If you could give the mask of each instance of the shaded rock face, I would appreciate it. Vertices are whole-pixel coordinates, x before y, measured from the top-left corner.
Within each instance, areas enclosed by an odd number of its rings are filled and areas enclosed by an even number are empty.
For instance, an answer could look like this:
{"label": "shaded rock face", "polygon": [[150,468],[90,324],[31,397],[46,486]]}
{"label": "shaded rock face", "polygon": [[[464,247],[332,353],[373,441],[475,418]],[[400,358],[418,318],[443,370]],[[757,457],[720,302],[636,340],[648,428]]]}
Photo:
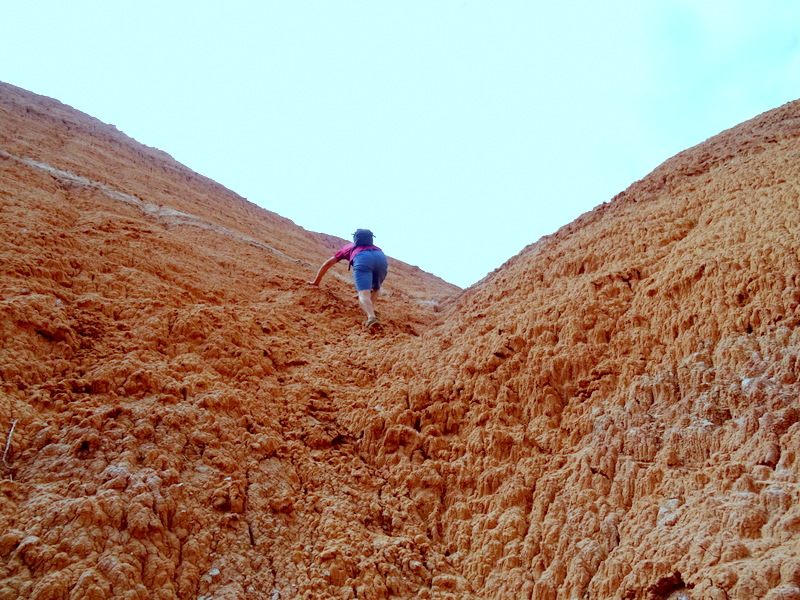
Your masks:
{"label": "shaded rock face", "polygon": [[0,598],[370,598],[653,598],[800,598],[800,358],[800,102],[785,105],[680,154],[614,199],[531,246],[465,292],[392,259],[377,331],[365,332],[345,266],[334,267],[318,290],[305,283],[343,240],[303,230],[81,113],[14,87],[0,84],[0,380]]}

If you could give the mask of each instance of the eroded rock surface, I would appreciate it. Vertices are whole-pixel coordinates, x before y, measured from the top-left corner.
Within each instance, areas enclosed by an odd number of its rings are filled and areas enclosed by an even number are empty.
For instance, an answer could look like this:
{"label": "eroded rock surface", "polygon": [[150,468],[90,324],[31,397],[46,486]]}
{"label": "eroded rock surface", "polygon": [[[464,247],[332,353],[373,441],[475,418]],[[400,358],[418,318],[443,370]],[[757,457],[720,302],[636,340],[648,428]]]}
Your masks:
{"label": "eroded rock surface", "polygon": [[787,104],[680,154],[617,197],[528,248],[465,292],[392,259],[378,332],[365,332],[345,267],[335,267],[318,290],[305,283],[342,240],[309,232],[252,204],[116,130],[55,101],[0,83],[0,338],[0,380],[0,600],[15,598],[265,598],[490,598],[507,599],[640,598],[800,598],[800,383],[800,138],[800,102]]}

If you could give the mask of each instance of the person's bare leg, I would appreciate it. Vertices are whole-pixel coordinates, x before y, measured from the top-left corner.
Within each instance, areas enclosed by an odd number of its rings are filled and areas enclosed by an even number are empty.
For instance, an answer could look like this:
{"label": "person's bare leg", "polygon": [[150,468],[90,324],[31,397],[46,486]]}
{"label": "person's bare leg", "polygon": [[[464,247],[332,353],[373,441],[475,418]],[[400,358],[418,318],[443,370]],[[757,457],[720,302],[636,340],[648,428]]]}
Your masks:
{"label": "person's bare leg", "polygon": [[380,289],[373,289],[371,293],[371,299],[373,306],[373,310],[375,310],[375,307],[377,303],[378,297],[380,293]]}
{"label": "person's bare leg", "polygon": [[375,316],[373,300],[373,292],[370,290],[360,290],[358,294],[359,303],[366,314],[368,318],[368,320],[375,319]]}

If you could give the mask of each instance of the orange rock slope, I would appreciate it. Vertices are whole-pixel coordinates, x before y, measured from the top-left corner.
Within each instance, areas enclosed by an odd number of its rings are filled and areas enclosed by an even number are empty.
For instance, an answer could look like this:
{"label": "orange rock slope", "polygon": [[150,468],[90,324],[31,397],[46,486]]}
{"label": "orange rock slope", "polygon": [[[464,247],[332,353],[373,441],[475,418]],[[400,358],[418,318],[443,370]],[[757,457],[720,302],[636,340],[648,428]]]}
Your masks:
{"label": "orange rock slope", "polygon": [[0,598],[327,599],[800,598],[800,363],[800,102],[790,103],[683,152],[609,202],[527,248],[478,284],[463,292],[426,273],[392,259],[379,331],[366,332],[344,266],[335,267],[318,290],[305,283],[342,240],[309,232],[236,196],[171,159],[60,103],[0,83],[1,306],[0,391]]}

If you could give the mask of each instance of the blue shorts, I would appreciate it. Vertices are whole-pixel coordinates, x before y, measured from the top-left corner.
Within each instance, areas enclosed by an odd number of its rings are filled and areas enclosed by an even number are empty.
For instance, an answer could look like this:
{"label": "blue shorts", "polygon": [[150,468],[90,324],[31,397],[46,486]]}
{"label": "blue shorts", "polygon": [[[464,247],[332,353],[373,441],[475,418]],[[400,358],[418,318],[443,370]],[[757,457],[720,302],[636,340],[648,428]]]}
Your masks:
{"label": "blue shorts", "polygon": [[355,257],[353,261],[353,277],[357,291],[368,290],[379,290],[388,272],[388,261],[385,255],[381,250],[375,249],[361,250]]}

